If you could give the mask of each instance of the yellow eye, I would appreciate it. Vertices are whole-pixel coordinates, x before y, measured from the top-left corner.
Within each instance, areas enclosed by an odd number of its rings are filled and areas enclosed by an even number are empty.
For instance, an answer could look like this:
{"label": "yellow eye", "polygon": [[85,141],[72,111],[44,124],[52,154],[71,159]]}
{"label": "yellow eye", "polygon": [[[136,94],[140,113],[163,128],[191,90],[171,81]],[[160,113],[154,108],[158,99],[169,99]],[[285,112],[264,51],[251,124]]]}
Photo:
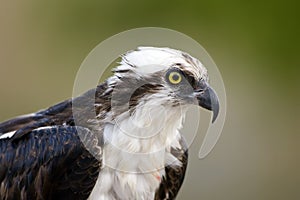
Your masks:
{"label": "yellow eye", "polygon": [[182,76],[179,72],[173,71],[174,72],[170,72],[168,76],[168,79],[171,84],[179,84],[182,80]]}

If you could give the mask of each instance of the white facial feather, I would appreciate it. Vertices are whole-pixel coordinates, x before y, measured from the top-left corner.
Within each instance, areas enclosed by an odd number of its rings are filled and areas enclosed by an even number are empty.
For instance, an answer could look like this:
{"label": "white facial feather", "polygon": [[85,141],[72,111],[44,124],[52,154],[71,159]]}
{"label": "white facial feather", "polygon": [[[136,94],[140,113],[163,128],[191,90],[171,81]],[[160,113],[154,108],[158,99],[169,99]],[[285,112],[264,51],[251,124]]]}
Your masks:
{"label": "white facial feather", "polygon": [[121,65],[116,68],[119,70],[130,70],[134,71],[137,75],[146,76],[156,72],[166,70],[173,66],[179,64],[183,66],[188,70],[192,72],[197,78],[203,78],[205,81],[207,78],[207,70],[199,60],[186,53],[181,51],[168,48],[146,47],[138,47],[137,50],[129,52],[122,57]]}

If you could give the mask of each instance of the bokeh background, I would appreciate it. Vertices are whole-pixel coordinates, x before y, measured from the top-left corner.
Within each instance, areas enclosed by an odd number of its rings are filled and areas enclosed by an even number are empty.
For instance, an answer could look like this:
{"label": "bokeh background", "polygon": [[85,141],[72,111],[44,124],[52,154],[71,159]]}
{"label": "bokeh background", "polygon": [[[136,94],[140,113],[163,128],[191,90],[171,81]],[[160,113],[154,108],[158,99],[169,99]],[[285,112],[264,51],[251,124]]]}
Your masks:
{"label": "bokeh background", "polygon": [[223,1],[219,0],[201,1],[156,1],[118,0],[102,1],[80,0],[66,1],[55,0],[49,1],[28,0],[26,1],[18,0],[14,1],[0,1],[0,121],[22,114],[34,112],[70,97],[76,72],[85,57],[98,43],[111,36],[125,30],[138,27],[152,26],[170,28],[184,33],[196,40],[207,50],[218,66],[226,85],[228,106],[227,117],[221,138],[211,154],[203,160],[198,159],[198,152],[201,142],[199,138],[192,144],[188,173],[178,199],[223,200],[233,200],[300,199],[300,79],[300,62],[299,58],[300,48],[300,7],[296,1],[287,0],[283,1]]}

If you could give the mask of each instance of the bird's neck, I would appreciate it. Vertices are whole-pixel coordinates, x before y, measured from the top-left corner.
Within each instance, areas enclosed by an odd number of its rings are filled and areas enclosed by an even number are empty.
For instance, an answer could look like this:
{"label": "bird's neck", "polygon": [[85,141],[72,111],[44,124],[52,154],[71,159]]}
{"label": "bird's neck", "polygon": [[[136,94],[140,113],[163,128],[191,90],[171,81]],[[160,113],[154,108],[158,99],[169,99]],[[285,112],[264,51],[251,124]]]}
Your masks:
{"label": "bird's neck", "polygon": [[113,119],[113,123],[110,123],[106,126],[104,136],[107,142],[113,145],[132,153],[147,153],[157,151],[164,147],[169,149],[172,145],[176,148],[179,134],[179,129],[181,129],[185,114],[187,108],[177,106],[167,105],[167,106],[158,104],[154,102],[149,101],[147,102],[141,102],[136,106],[134,111],[125,112]]}

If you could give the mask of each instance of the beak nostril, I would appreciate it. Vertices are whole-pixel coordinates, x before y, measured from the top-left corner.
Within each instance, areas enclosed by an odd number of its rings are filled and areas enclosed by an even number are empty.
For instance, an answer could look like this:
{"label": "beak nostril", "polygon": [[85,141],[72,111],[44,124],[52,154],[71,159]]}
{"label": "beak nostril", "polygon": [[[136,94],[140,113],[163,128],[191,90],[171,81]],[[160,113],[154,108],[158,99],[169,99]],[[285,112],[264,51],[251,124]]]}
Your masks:
{"label": "beak nostril", "polygon": [[199,95],[205,93],[206,89],[207,88],[202,89],[204,88],[199,88],[193,91],[195,92],[195,93]]}
{"label": "beak nostril", "polygon": [[204,89],[199,89],[201,88],[194,90],[196,93],[200,93],[204,92]]}

